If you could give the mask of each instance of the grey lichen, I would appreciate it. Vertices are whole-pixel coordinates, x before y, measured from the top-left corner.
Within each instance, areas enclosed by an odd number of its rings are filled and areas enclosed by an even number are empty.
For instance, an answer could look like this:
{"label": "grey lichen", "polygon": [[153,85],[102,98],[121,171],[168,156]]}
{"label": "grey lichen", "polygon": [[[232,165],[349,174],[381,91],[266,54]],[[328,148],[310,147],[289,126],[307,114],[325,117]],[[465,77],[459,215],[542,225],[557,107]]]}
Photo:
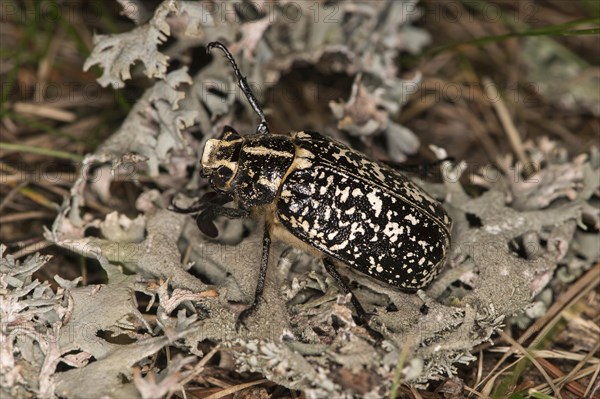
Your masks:
{"label": "grey lichen", "polygon": [[97,81],[103,86],[111,85],[115,88],[120,88],[124,86],[123,80],[131,79],[130,67],[139,59],[145,66],[145,74],[150,77],[164,78],[168,63],[168,57],[158,51],[157,47],[166,40],[170,32],[170,27],[166,20],[168,14],[177,10],[178,1],[170,0],[162,3],[155,12],[154,16],[148,23],[137,28],[130,32],[112,36],[98,35],[94,37],[94,50],[84,65],[83,70],[87,70],[94,65],[99,64],[103,67],[103,74]]}
{"label": "grey lichen", "polygon": [[[400,104],[406,102],[408,97],[418,86],[420,75],[411,81],[395,81],[397,96],[393,99],[385,100],[386,90],[378,88],[371,94],[362,82],[360,73],[355,80],[350,98],[344,103],[332,101],[329,105],[334,116],[338,121],[337,127],[347,132],[351,135],[360,137],[364,139],[381,134],[385,134],[388,146],[388,151],[393,161],[402,163],[406,158],[405,154],[414,154],[418,149],[420,144],[418,138],[408,129],[391,120],[390,115],[398,114]],[[400,97],[401,101],[397,101]]]}
{"label": "grey lichen", "polygon": [[73,303],[69,296],[68,288],[55,293],[48,282],[43,283],[33,278],[32,274],[49,261],[50,257],[37,254],[20,263],[11,256],[6,254],[6,247],[0,243],[0,384],[2,396],[13,397],[27,397],[34,395],[49,397],[53,391],[52,386],[52,376],[59,356],[57,352],[59,331],[64,320],[69,318]]}
{"label": "grey lichen", "polygon": [[[193,124],[198,114],[197,110],[180,107],[180,101],[185,97],[185,93],[180,86],[191,83],[191,78],[187,72],[187,68],[182,68],[167,74],[163,81],[159,81],[138,100],[119,130],[115,133],[97,149],[97,155],[110,157],[114,160],[125,154],[134,153],[143,156],[147,161],[149,175],[158,176],[159,165],[164,166],[170,158],[168,154],[172,151],[186,149],[180,132]],[[135,162],[127,162],[131,166],[137,166]],[[132,171],[124,177],[131,177]]]}

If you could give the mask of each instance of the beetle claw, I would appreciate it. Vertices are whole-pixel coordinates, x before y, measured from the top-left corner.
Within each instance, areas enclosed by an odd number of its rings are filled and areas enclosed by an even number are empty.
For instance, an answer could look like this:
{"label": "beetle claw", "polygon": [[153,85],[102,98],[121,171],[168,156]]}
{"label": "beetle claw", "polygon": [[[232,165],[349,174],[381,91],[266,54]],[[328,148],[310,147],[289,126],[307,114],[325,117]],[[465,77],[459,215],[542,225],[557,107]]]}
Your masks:
{"label": "beetle claw", "polygon": [[365,328],[370,337],[375,341],[377,345],[381,344],[384,338],[384,336],[378,331],[369,326],[369,322],[372,316],[368,316],[367,320],[363,320],[365,321],[360,325]]}
{"label": "beetle claw", "polygon": [[210,238],[216,238],[218,235],[218,230],[212,218],[207,217],[201,213],[197,220],[197,225],[200,231],[205,235]]}
{"label": "beetle claw", "polygon": [[255,306],[251,306],[251,307],[245,309],[239,314],[235,324],[236,333],[237,332],[239,333],[242,327],[246,329],[246,330],[250,330],[249,329],[246,324],[246,319],[253,314],[256,308]]}

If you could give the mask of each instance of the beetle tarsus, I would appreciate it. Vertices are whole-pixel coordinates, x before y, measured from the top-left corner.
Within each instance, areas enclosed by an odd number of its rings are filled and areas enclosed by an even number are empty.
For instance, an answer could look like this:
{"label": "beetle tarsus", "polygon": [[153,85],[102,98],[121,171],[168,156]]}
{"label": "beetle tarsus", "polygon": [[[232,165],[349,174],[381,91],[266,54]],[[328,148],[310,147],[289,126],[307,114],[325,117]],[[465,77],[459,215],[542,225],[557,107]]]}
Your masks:
{"label": "beetle tarsus", "polygon": [[241,312],[238,316],[235,325],[236,332],[240,332],[243,326],[246,330],[249,330],[246,324],[246,319],[250,316],[255,312],[256,308],[257,307],[249,307]]}
{"label": "beetle tarsus", "polygon": [[174,200],[170,204],[168,209],[173,211],[177,213],[188,214],[193,214],[201,212],[205,208],[205,204],[200,202],[198,202],[191,206],[187,208],[184,208],[177,206]]}
{"label": "beetle tarsus", "polygon": [[231,208],[223,206],[222,204],[228,202],[226,198],[219,197],[214,199],[217,202],[209,202],[208,199],[204,200],[202,199],[196,202],[191,206],[187,208],[182,208],[176,205],[174,201],[172,201],[169,209],[179,213],[196,215],[196,222],[200,230],[209,237],[214,238],[218,237],[218,231],[214,221],[219,215],[231,219],[247,218],[249,214],[248,210],[237,208]]}
{"label": "beetle tarsus", "polygon": [[368,315],[356,297],[352,292],[351,288],[345,282],[342,277],[337,270],[333,262],[328,258],[324,258],[323,263],[326,270],[333,278],[342,290],[344,294],[351,294],[351,302],[355,309],[357,314],[357,318],[361,324],[367,324]]}
{"label": "beetle tarsus", "polygon": [[333,262],[328,258],[324,258],[323,263],[327,272],[331,275],[345,294],[351,294],[351,301],[357,313],[356,318],[358,324],[364,327],[372,338],[379,342],[383,339],[383,336],[377,331],[371,328],[368,322],[371,318],[364,309],[360,302],[352,292],[351,288],[345,282],[337,270]]}
{"label": "beetle tarsus", "polygon": [[239,208],[233,208],[222,206],[226,203],[231,201],[226,198],[217,198],[214,203],[207,200],[201,199],[188,208],[179,207],[173,199],[170,204],[169,209],[177,213],[192,214],[198,214],[205,218],[211,218],[213,219],[219,216],[222,216],[230,219],[247,218],[251,214],[247,210]]}
{"label": "beetle tarsus", "polygon": [[251,305],[240,313],[236,322],[236,330],[239,331],[240,326],[245,326],[245,320],[256,311],[263,294],[268,265],[271,242],[268,226],[265,225],[262,244],[262,254],[260,267],[255,292],[254,299]]}
{"label": "beetle tarsus", "polygon": [[238,208],[231,208],[212,204],[208,204],[204,209],[202,213],[204,217],[215,218],[221,216],[231,219],[247,218],[249,216],[249,212],[247,210]]}
{"label": "beetle tarsus", "polygon": [[178,206],[175,201],[175,198],[172,199],[168,209],[173,211],[177,213],[190,214],[195,214],[200,212],[206,209],[210,206],[221,206],[233,201],[233,196],[226,194],[219,194],[215,192],[211,191],[205,194],[199,199],[194,201],[194,202],[190,207],[184,208]]}
{"label": "beetle tarsus", "polygon": [[233,56],[229,51],[226,46],[219,42],[210,42],[207,46],[207,52],[210,53],[213,48],[216,47],[220,49],[231,64],[238,81],[238,84],[255,112],[261,119],[257,129],[257,133],[264,134],[268,134],[270,133],[264,113],[247,82],[246,77],[243,76]]}
{"label": "beetle tarsus", "polygon": [[252,309],[246,309],[240,313],[235,323],[235,329],[238,334],[241,330],[243,326],[246,330],[249,330],[245,323],[245,321],[252,312],[253,311],[247,312]]}

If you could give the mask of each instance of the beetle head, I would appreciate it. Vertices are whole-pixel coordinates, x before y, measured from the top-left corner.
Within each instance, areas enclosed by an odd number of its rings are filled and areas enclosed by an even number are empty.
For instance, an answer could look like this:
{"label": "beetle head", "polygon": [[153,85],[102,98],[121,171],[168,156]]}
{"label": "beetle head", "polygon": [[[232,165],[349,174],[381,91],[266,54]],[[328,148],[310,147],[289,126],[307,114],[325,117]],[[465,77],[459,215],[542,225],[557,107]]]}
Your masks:
{"label": "beetle head", "polygon": [[206,142],[201,162],[203,175],[209,178],[210,185],[216,190],[222,192],[228,192],[232,189],[230,184],[237,173],[238,164],[238,160],[243,141],[243,139],[236,131],[229,127],[225,127],[224,132],[221,139],[210,139]]}

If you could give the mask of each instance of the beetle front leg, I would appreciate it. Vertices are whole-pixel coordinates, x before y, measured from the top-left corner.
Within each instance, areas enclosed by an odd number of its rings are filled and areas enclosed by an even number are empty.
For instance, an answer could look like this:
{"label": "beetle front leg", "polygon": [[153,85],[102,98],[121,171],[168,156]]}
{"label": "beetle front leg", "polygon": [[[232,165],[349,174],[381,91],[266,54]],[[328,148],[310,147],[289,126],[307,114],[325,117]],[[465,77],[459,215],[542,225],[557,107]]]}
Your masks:
{"label": "beetle front leg", "polygon": [[199,199],[194,202],[194,204],[187,208],[182,208],[177,205],[174,198],[172,199],[170,204],[169,209],[178,213],[188,214],[192,214],[199,213],[204,210],[210,207],[222,206],[234,200],[232,194],[222,194],[216,193],[211,191],[206,193]]}
{"label": "beetle front leg", "polygon": [[264,229],[264,233],[262,243],[262,254],[258,278],[254,299],[251,305],[240,313],[236,322],[236,330],[239,331],[241,325],[245,325],[245,319],[256,311],[258,305],[263,293],[267,270],[268,266],[271,240],[268,226],[265,224]]}
{"label": "beetle front leg", "polygon": [[209,204],[197,215],[196,222],[198,227],[207,237],[216,238],[219,234],[214,222],[216,217],[221,216],[231,219],[239,219],[248,217],[250,213],[246,209],[230,208],[213,204]]}
{"label": "beetle front leg", "polygon": [[232,208],[215,205],[208,205],[201,213],[207,217],[213,219],[219,216],[225,217],[229,219],[234,219],[245,218],[249,217],[249,213],[246,209]]}

